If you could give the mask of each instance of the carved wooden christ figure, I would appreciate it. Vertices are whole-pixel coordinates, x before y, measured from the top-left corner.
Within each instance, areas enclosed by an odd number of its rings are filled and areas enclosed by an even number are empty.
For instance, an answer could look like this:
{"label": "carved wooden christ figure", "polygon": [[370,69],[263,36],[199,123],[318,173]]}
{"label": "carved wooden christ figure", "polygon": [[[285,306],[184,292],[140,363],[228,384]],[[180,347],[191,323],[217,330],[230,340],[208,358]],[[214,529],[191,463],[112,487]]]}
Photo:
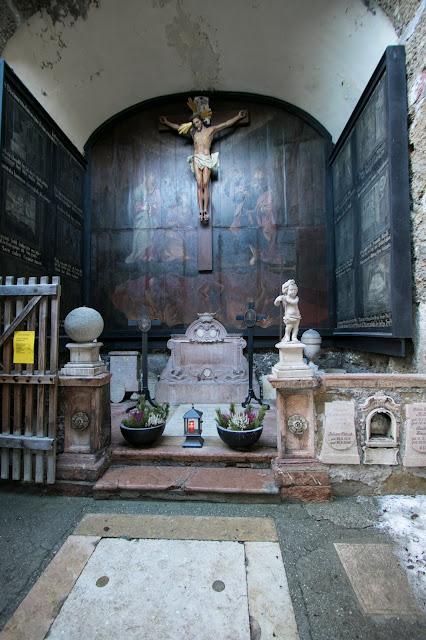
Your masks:
{"label": "carved wooden christ figure", "polygon": [[205,109],[200,112],[194,100],[190,98],[188,101],[188,105],[193,112],[189,122],[179,125],[169,121],[165,116],[160,116],[160,122],[175,130],[180,134],[191,134],[194,144],[194,154],[188,157],[188,161],[197,181],[197,195],[199,210],[199,220],[203,222],[208,222],[209,218],[208,210],[210,193],[209,191],[211,170],[219,167],[218,153],[211,154],[211,146],[214,134],[224,129],[232,126],[240,120],[246,117],[246,111],[240,111],[238,115],[222,123],[211,126],[207,122],[210,118],[212,114],[211,109]]}

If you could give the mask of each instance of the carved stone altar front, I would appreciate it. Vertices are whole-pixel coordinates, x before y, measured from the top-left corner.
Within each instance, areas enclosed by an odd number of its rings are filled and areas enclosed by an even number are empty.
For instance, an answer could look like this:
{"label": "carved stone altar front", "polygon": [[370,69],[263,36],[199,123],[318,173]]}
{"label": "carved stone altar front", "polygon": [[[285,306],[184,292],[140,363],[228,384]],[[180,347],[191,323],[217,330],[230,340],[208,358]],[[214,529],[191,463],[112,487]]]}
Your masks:
{"label": "carved stone altar front", "polygon": [[249,381],[248,376],[248,363],[242,352],[247,342],[238,334],[228,334],[224,326],[214,318],[214,313],[201,313],[196,321],[191,324],[184,335],[173,334],[167,345],[172,353],[156,387],[155,398],[157,402],[186,403],[214,403],[243,402],[247,394]]}

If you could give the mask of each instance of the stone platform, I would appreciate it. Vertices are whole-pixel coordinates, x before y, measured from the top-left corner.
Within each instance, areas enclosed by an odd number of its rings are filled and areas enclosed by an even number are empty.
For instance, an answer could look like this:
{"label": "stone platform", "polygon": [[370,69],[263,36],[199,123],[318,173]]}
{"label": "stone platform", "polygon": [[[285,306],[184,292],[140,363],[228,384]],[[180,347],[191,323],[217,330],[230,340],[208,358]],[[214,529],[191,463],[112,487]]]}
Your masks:
{"label": "stone platform", "polygon": [[111,405],[111,444],[105,453],[108,466],[102,476],[98,478],[63,475],[48,492],[55,493],[92,496],[98,499],[142,499],[189,500],[215,502],[239,502],[278,503],[282,501],[295,502],[324,502],[333,499],[328,473],[317,460],[295,457],[278,461],[277,434],[277,411],[274,400],[265,415],[263,432],[259,442],[247,451],[237,451],[228,447],[218,436],[215,421],[215,411],[218,406],[225,412],[229,405],[196,405],[197,409],[203,412],[203,427],[204,447],[195,449],[183,448],[183,416],[191,405],[172,405],[163,436],[151,446],[140,448],[129,445],[121,434],[120,423],[127,415],[126,410],[134,406],[134,401],[129,400]]}
{"label": "stone platform", "polygon": [[150,447],[138,448],[128,445],[121,435],[120,424],[132,402],[112,405],[112,441],[108,452],[111,460],[111,466],[92,488],[93,496],[98,499],[158,499],[191,500],[215,502],[246,502],[275,503],[283,501],[328,501],[332,497],[327,473],[318,462],[293,459],[276,466],[277,452],[277,441],[276,408],[273,403],[265,418],[262,436],[258,444],[248,451],[235,451],[226,446],[217,435],[214,419],[216,405],[196,405],[203,413],[203,426],[204,446],[199,449],[183,448],[183,415],[188,407],[183,405],[173,407],[164,434],[160,440]]}

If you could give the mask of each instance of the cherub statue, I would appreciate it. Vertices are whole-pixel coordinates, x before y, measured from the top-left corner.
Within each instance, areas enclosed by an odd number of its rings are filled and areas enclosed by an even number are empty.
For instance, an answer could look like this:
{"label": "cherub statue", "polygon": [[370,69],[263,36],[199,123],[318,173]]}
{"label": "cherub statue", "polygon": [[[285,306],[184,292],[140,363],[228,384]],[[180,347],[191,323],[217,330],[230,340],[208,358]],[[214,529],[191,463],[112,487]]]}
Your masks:
{"label": "cherub statue", "polygon": [[171,122],[164,116],[160,116],[160,122],[175,130],[180,134],[185,134],[189,133],[192,136],[194,144],[194,154],[188,157],[188,161],[197,181],[197,195],[199,210],[199,218],[201,222],[207,222],[209,218],[208,210],[210,193],[209,192],[211,170],[219,167],[218,153],[211,154],[211,146],[214,134],[228,127],[232,126],[237,122],[246,116],[246,111],[240,111],[235,117],[211,127],[208,123],[212,114],[212,110],[208,108],[200,112],[195,101],[189,97],[188,104],[193,113],[189,122],[180,125]]}
{"label": "cherub statue", "polygon": [[298,288],[294,280],[290,279],[282,285],[282,294],[275,299],[274,305],[278,307],[281,301],[284,306],[284,315],[283,319],[285,324],[285,334],[283,340],[285,342],[299,342],[297,336],[301,317],[298,306],[299,299],[297,294],[298,292]]}

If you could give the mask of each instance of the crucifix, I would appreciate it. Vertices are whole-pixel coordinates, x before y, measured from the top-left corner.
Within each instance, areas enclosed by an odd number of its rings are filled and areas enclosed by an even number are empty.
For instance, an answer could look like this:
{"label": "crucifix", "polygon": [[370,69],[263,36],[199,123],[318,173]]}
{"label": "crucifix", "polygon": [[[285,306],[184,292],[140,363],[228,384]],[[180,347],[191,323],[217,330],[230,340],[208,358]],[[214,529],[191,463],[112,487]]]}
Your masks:
{"label": "crucifix", "polygon": [[248,113],[242,110],[236,115],[221,122],[215,123],[212,114],[207,97],[199,96],[194,99],[188,98],[188,105],[192,111],[191,121],[178,125],[174,120],[182,120],[181,116],[170,116],[171,120],[166,116],[159,116],[159,129],[164,130],[167,126],[182,135],[191,135],[194,145],[194,154],[188,157],[190,168],[196,177],[197,188],[198,218],[200,222],[198,229],[198,271],[212,271],[212,234],[211,215],[212,211],[210,199],[210,181],[211,171],[219,167],[218,152],[211,154],[211,146],[214,134],[226,128],[233,126],[238,123],[248,123]]}
{"label": "crucifix", "polygon": [[254,328],[258,320],[262,320],[267,317],[264,315],[257,315],[254,309],[254,302],[251,300],[248,304],[248,308],[244,314],[245,315],[237,315],[236,320],[242,320],[247,328],[248,339],[247,341],[249,368],[249,387],[248,396],[242,404],[243,407],[247,406],[251,400],[255,400],[261,405],[265,405],[269,409],[270,407],[260,399],[256,397],[253,387],[253,346]]}
{"label": "crucifix", "polygon": [[142,389],[141,394],[145,396],[146,401],[150,403],[153,406],[157,406],[155,402],[151,398],[148,386],[148,333],[152,326],[160,326],[162,321],[156,320],[151,320],[148,314],[147,308],[143,307],[141,314],[137,322],[132,320],[127,323],[130,325],[137,325],[142,333]]}

